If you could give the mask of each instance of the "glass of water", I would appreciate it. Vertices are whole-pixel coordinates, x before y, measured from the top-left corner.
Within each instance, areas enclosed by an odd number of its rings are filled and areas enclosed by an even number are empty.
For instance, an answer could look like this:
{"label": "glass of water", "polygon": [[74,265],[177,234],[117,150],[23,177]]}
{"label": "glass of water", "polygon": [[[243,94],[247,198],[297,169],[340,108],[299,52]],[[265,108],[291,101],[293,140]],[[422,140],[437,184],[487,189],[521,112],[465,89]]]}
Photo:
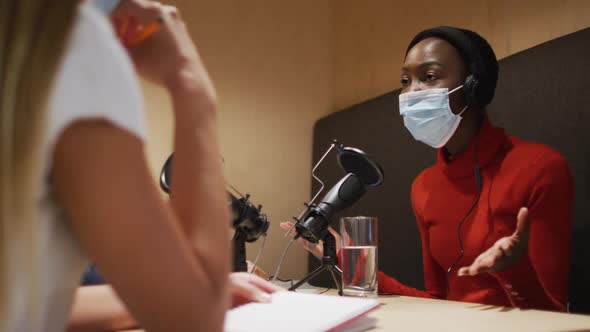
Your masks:
{"label": "glass of water", "polygon": [[378,237],[378,220],[374,217],[369,217],[360,216],[356,217],[347,217],[341,218],[340,228],[341,242],[341,266],[343,271],[342,280],[343,292],[346,296],[369,297],[377,297],[378,251],[377,253]]}

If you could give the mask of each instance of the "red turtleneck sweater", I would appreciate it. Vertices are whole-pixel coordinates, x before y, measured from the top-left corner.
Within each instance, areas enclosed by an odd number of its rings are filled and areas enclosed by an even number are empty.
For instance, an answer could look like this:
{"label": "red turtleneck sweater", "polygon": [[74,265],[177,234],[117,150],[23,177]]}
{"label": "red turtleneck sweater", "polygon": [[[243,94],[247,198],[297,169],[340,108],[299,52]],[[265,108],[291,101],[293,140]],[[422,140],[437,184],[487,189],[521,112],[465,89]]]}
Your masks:
{"label": "red turtleneck sweater", "polygon": [[[544,145],[525,141],[505,134],[503,129],[492,127],[486,117],[479,135],[478,153],[473,142],[460,156],[452,160],[440,148],[436,164],[423,171],[415,180],[412,186],[411,198],[422,241],[423,262],[426,291],[418,290],[404,285],[383,273],[379,273],[379,292],[383,293],[481,303],[495,305],[565,311],[568,297],[568,275],[570,264],[573,188],[573,183],[566,161],[558,152]],[[527,252],[516,265],[505,271],[497,273],[486,273],[471,277],[457,277],[457,270],[461,267],[470,265],[477,256],[492,246],[498,239],[512,234],[515,230],[518,210],[522,207],[529,208],[530,236]],[[458,223],[466,214],[476,198],[477,188],[474,172],[476,156],[481,170],[482,188],[480,201],[465,222],[461,230],[465,254],[448,276],[448,295],[446,271],[460,255],[457,231]]]}

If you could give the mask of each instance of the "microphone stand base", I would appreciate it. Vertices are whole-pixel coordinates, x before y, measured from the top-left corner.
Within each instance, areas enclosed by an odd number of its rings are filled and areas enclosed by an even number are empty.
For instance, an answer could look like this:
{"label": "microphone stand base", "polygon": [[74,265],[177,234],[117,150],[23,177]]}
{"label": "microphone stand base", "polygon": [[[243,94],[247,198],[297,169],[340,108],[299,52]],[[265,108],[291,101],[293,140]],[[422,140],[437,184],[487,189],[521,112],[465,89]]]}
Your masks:
{"label": "microphone stand base", "polygon": [[[322,258],[322,264],[303,279],[296,283],[296,284],[289,288],[289,291],[293,291],[305,283],[311,280],[324,271],[328,271],[331,275],[334,282],[338,290],[338,293],[341,297],[343,294],[341,282],[338,281],[342,279],[342,274],[341,270],[337,267],[338,262],[338,258],[336,252],[336,248],[335,239],[333,235],[327,230],[322,238],[323,244],[323,249],[324,255]],[[339,278],[337,278],[337,274]]]}

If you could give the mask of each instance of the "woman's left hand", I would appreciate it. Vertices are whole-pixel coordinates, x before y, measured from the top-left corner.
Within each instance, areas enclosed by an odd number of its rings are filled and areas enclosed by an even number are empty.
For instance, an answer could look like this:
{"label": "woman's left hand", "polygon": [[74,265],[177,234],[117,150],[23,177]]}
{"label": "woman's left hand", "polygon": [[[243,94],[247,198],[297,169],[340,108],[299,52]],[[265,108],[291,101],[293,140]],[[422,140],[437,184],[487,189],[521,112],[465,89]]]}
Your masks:
{"label": "woman's left hand", "polygon": [[500,239],[489,249],[477,257],[471,266],[464,267],[458,270],[458,276],[474,276],[481,273],[490,272],[498,272],[506,270],[516,264],[526,251],[528,246],[529,232],[528,209],[524,207],[520,209],[517,218],[517,223],[515,232],[511,235]]}
{"label": "woman's left hand", "polygon": [[270,302],[271,298],[270,294],[277,291],[284,291],[286,290],[257,276],[246,272],[235,272],[230,274],[230,291],[232,299],[231,307],[233,308],[251,302]]}

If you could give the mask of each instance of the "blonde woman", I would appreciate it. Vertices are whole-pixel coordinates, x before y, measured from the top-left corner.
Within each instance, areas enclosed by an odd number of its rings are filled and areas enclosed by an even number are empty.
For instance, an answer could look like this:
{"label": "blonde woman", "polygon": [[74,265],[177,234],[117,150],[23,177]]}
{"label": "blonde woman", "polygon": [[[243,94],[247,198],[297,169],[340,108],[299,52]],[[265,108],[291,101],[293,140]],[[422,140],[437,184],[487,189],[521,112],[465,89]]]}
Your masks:
{"label": "blonde woman", "polygon": [[[108,21],[91,3],[71,0],[0,0],[0,276],[0,331],[63,331],[67,325],[76,287],[89,260],[95,261],[133,317],[148,331],[221,331],[225,311],[230,305],[230,292],[241,294],[259,282],[234,277],[229,281],[228,214],[217,139],[217,113],[215,92],[182,20],[174,8],[145,0],[124,0],[120,6],[144,24],[158,19],[163,23],[158,32],[127,54],[118,41]],[[144,148],[146,134],[142,101],[133,66],[138,73],[167,89],[173,102],[175,125],[174,143],[175,159],[174,182],[170,205],[162,199],[148,169]]]}

